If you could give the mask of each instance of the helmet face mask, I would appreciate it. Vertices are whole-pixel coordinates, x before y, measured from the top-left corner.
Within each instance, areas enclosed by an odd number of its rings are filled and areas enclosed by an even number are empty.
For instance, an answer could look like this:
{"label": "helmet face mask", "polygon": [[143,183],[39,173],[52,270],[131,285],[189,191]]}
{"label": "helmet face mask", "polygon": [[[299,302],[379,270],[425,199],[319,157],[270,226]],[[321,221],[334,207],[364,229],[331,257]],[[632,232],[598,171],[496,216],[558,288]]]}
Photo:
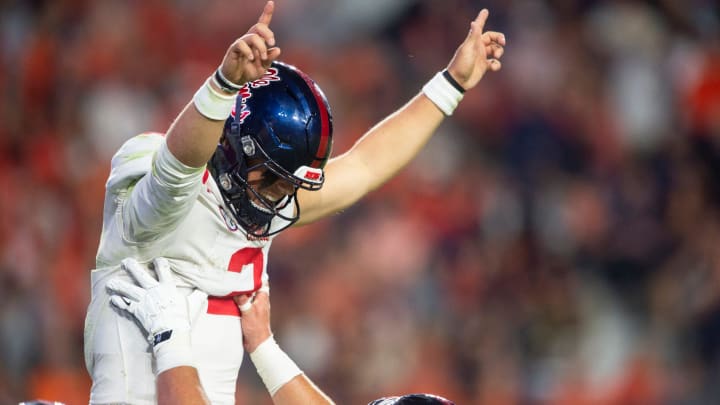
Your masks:
{"label": "helmet face mask", "polygon": [[[262,160],[248,167],[249,159],[244,159],[234,164],[230,164],[234,150],[227,145],[227,141],[223,139],[211,161],[209,168],[219,186],[221,193],[226,204],[237,223],[250,235],[257,237],[266,237],[277,233],[294,224],[299,218],[300,209],[296,197],[298,187],[291,183],[292,192],[279,200],[273,201],[263,195],[263,190],[278,181],[287,181],[269,168],[273,166],[269,160]],[[276,217],[287,221],[286,225],[271,232],[271,221]],[[280,213],[291,201],[294,205],[294,214],[289,216]],[[261,172],[262,176],[258,181],[248,181],[251,172]],[[220,172],[215,171],[217,167],[225,168]]]}
{"label": "helmet face mask", "polygon": [[[332,144],[332,118],[327,100],[317,85],[302,72],[291,66],[274,62],[264,77],[256,81],[246,84],[240,92],[233,115],[227,120],[223,134],[215,153],[209,162],[208,168],[219,187],[224,200],[238,224],[250,235],[257,237],[266,237],[278,233],[299,220],[300,210],[296,197],[297,189],[320,190],[324,181],[323,168],[329,157]],[[282,189],[284,197],[277,199],[269,198],[265,192],[268,188]],[[281,226],[271,227],[274,218],[279,218],[286,222]],[[283,212],[291,203],[294,211],[289,214]],[[261,174],[260,179],[248,180]],[[280,188],[276,182],[284,182]]]}

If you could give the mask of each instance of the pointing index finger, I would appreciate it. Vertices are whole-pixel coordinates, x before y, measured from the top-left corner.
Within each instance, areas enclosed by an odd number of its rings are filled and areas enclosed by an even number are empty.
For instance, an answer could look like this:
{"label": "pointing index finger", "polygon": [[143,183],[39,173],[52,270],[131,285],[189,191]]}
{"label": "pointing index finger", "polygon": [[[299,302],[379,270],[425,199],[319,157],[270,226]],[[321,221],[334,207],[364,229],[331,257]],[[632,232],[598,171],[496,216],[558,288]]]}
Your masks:
{"label": "pointing index finger", "polygon": [[476,27],[481,33],[484,29],[484,26],[486,22],[489,15],[489,13],[488,9],[482,9],[475,20]]}
{"label": "pointing index finger", "polygon": [[473,43],[479,39],[483,33],[484,25],[488,17],[489,13],[488,9],[482,9],[478,15],[475,20],[472,21],[470,25],[471,27],[465,40],[466,43]]}
{"label": "pointing index finger", "polygon": [[268,1],[265,6],[261,15],[258,21],[258,23],[268,25],[270,24],[274,10],[274,1]]}

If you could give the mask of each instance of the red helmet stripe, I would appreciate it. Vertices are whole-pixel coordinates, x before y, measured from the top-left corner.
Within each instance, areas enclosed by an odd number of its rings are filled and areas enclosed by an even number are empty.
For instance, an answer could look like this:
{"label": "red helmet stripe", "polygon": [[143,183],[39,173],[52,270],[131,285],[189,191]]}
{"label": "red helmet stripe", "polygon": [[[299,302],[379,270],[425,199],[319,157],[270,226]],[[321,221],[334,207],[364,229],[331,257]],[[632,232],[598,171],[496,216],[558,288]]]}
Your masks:
{"label": "red helmet stripe", "polygon": [[331,130],[329,114],[323,97],[319,91],[317,86],[312,79],[303,72],[299,70],[296,70],[307,84],[314,96],[320,112],[321,134],[318,149],[315,153],[315,158],[309,167],[319,168],[322,161],[319,158],[325,157],[330,141],[330,132]]}

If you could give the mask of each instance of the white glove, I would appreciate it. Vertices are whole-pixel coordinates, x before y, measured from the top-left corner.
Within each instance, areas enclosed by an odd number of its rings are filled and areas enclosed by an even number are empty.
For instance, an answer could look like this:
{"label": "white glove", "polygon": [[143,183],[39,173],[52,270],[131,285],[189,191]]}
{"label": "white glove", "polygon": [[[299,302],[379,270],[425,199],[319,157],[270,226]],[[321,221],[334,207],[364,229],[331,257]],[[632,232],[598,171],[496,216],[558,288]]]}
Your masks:
{"label": "white glove", "polygon": [[[132,258],[126,258],[121,263],[121,267],[131,275],[138,285],[134,285],[118,278],[111,279],[105,287],[111,292],[110,302],[120,309],[132,314],[139,322],[148,334],[148,340],[152,345],[156,363],[156,375],[170,368],[185,365],[192,365],[192,357],[190,339],[190,321],[187,298],[178,292],[167,260],[163,258],[158,258],[153,261],[153,266],[159,280],[154,279],[145,268]],[[197,290],[192,294],[204,294]]]}

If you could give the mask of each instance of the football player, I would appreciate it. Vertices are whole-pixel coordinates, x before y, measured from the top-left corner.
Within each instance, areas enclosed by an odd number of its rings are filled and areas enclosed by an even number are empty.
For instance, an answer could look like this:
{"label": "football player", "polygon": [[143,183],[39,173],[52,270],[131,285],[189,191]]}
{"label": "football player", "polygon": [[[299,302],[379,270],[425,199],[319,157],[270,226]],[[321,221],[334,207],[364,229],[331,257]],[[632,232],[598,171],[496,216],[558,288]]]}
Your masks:
{"label": "football player", "polygon": [[[85,322],[85,362],[93,381],[90,404],[128,403],[151,404],[156,402],[155,374],[173,366],[173,362],[153,357],[146,340],[131,318],[111,306],[105,286],[110,277],[120,275],[120,261],[128,256],[145,263],[163,255],[171,263],[181,292],[188,298],[177,305],[195,305],[193,292],[196,288],[209,295],[207,309],[194,320],[185,337],[192,340],[192,356],[208,397],[214,404],[233,404],[236,378],[243,356],[240,315],[232,297],[257,291],[268,279],[266,268],[268,251],[275,234],[294,224],[305,224],[342,210],[392,177],[418,153],[444,118],[452,113],[466,91],[475,87],[486,72],[500,70],[505,37],[501,33],[482,30],[489,13],[484,9],[471,24],[470,31],[445,69],[433,77],[413,99],[364,134],[349,151],[330,159],[332,140],[332,116],[326,97],[315,82],[300,70],[277,61],[280,54],[270,25],[275,5],[268,0],[257,23],[229,47],[218,69],[206,80],[164,134],[144,133],[128,140],[113,157],[105,195],[102,231],[95,266],[91,274],[92,296]],[[153,344],[163,343],[161,334]]]}
{"label": "football player", "polygon": [[[149,342],[160,342],[152,345],[155,357],[174,357],[173,366],[160,372],[157,377],[158,405],[197,405],[210,403],[200,381],[191,356],[191,343],[182,337],[191,327],[191,319],[195,317],[195,312],[205,310],[203,305],[196,306],[192,309],[176,304],[185,300],[185,296],[178,291],[167,260],[156,257],[151,266],[157,276],[157,281],[145,267],[132,258],[124,259],[121,266],[131,277],[134,283],[117,278],[112,279],[106,284],[111,297],[111,302],[119,309],[135,317],[148,337]],[[269,287],[263,286],[255,293],[236,296],[234,300],[242,313],[243,333],[242,344],[249,354],[252,362],[269,392],[275,405],[322,405],[333,404],[332,400],[310,380],[275,342],[270,325]],[[373,401],[368,405],[455,405],[452,401],[430,394],[411,394],[402,396],[385,397]],[[202,302],[203,293],[194,292],[198,299]]]}

